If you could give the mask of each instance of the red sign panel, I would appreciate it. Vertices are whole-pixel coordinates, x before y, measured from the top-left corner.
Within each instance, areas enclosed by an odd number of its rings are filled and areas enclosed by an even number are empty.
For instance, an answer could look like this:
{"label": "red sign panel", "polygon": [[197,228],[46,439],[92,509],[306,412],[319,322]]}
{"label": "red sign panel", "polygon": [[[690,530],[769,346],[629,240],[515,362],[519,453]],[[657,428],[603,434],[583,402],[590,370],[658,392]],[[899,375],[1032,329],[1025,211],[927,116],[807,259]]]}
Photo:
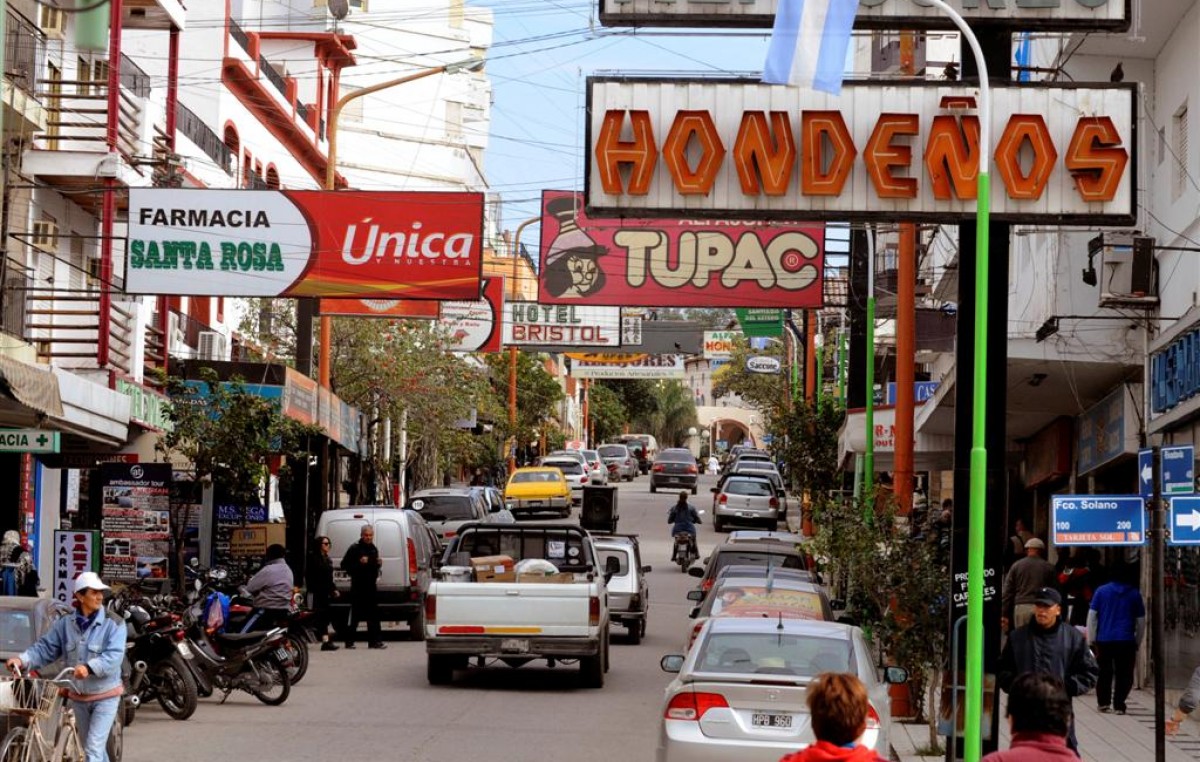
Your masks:
{"label": "red sign panel", "polygon": [[824,228],[821,224],[799,225],[713,220],[589,218],[584,211],[584,195],[565,191],[544,191],[543,202],[539,302],[551,304],[583,304],[621,306],[737,307],[741,306],[809,308],[823,307]]}
{"label": "red sign panel", "polygon": [[438,319],[440,312],[440,302],[428,300],[396,299],[346,299],[334,298],[319,300],[319,313],[323,316],[340,316],[361,317]]}

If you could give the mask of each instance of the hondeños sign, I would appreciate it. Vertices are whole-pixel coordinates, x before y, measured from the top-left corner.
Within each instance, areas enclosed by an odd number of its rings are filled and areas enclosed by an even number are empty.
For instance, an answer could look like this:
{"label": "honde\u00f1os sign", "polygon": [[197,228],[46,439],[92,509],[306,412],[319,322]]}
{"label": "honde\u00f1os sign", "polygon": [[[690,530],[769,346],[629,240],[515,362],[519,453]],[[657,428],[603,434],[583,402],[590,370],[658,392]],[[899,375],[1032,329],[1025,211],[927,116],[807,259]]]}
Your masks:
{"label": "honde\u00f1os sign", "polygon": [[539,301],[548,304],[582,304],[615,306],[730,307],[749,305],[813,308],[822,306],[824,226],[703,220],[594,218],[584,213],[582,195],[565,191],[545,191],[543,201]]}
{"label": "honde\u00f1os sign", "polygon": [[[964,83],[847,84],[841,96],[738,80],[641,80],[589,77],[588,165],[586,175],[587,212],[594,216],[697,216],[716,218],[955,221],[974,219],[980,147],[976,91]],[[1024,85],[1014,83],[992,89],[992,218],[1001,221],[1046,224],[1134,225],[1134,132],[1136,84]]]}
{"label": "honde\u00f1os sign", "polygon": [[476,193],[322,191],[255,191],[151,188],[130,190],[125,290],[130,293],[223,296],[402,298],[417,299],[478,299],[482,266],[483,194]]}

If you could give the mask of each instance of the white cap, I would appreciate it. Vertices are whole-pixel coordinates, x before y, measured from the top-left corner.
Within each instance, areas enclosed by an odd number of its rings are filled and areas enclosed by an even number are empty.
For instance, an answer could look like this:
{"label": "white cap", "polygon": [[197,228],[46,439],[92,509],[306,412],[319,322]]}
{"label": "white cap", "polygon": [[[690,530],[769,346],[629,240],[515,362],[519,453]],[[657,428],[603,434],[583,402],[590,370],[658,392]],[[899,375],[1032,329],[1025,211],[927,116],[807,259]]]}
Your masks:
{"label": "white cap", "polygon": [[85,590],[109,590],[109,586],[103,583],[100,578],[95,572],[88,571],[82,573],[75,579],[74,588],[74,593],[79,593]]}

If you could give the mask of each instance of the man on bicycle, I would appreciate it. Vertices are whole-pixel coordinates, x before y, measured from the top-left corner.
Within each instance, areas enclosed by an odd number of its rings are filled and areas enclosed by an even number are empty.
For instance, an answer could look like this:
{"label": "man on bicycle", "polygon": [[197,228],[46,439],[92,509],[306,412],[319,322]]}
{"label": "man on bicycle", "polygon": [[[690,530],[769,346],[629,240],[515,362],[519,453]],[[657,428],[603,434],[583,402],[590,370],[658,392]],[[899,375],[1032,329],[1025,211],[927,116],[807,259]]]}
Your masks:
{"label": "man on bicycle", "polygon": [[85,762],[108,762],[106,743],[120,706],[123,689],[121,670],[126,640],[126,628],[122,620],[108,617],[104,607],[103,591],[110,589],[95,572],[82,572],[74,582],[74,595],[77,609],[74,615],[64,615],[56,621],[49,632],[25,651],[5,662],[9,670],[35,670],[61,659],[68,665],[74,663],[73,679],[76,687],[67,692],[75,714],[78,732],[85,754]]}

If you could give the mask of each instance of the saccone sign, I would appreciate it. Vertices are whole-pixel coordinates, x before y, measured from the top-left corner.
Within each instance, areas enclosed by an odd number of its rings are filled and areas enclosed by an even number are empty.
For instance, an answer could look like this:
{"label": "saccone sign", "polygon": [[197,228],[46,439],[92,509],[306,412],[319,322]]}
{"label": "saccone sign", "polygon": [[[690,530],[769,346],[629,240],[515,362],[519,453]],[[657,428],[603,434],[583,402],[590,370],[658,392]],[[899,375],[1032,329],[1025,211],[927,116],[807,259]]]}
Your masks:
{"label": "saccone sign", "polygon": [[227,296],[332,297],[436,299],[473,299],[479,294],[482,259],[483,196],[477,193],[190,190],[192,189],[131,189],[125,287],[128,293]]}

